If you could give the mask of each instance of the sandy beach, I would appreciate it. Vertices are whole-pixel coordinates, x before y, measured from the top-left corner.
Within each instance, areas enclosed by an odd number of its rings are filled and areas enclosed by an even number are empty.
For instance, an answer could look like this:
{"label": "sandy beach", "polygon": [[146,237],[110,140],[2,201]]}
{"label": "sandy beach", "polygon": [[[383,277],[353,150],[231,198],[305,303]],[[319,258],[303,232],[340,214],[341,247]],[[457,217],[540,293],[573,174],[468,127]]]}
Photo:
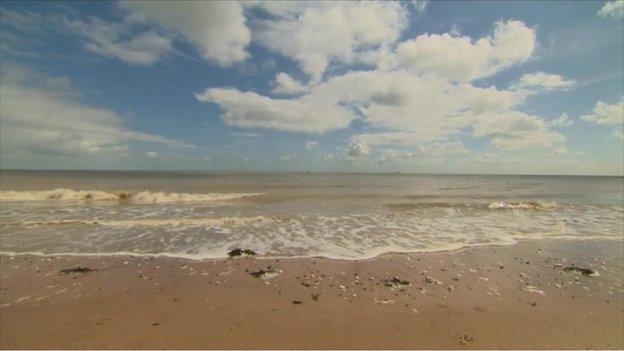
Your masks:
{"label": "sandy beach", "polygon": [[[99,257],[46,257],[23,255],[1,257],[0,333],[1,348],[279,348],[348,348],[453,349],[457,348],[566,349],[620,349],[624,347],[623,310],[623,249],[621,240],[585,241],[540,240],[523,242],[510,246],[475,247],[454,252],[391,254],[364,261],[331,260],[319,258],[295,259],[266,259],[249,257],[195,261],[174,258],[113,256]],[[88,272],[60,272],[66,268],[88,267]],[[590,272],[567,267],[588,268]]]}

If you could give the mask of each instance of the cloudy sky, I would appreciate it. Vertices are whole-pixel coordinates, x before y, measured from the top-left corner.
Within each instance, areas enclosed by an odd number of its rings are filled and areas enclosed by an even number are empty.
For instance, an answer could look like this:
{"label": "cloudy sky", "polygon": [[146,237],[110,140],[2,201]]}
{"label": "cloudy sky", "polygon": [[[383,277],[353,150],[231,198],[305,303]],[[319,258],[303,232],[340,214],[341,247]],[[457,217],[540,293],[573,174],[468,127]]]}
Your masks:
{"label": "cloudy sky", "polygon": [[223,170],[306,170],[317,171],[570,174],[623,174],[624,0],[580,2],[446,2],[442,1],[382,2],[154,2],[5,2],[1,4],[0,156],[1,168]]}

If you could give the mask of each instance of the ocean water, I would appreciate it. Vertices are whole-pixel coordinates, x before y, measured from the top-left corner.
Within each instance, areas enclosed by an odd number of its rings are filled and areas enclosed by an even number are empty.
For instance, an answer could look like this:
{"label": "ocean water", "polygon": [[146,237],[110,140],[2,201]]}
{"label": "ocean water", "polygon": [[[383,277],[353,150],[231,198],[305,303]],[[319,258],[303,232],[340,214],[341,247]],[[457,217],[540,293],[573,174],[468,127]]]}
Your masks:
{"label": "ocean water", "polygon": [[263,257],[305,257],[318,256],[342,259],[364,259],[388,252],[408,252],[450,250],[479,245],[509,245],[521,240],[564,239],[621,241],[624,236],[624,177],[454,175],[183,172],[118,172],[0,171],[0,250],[4,253],[161,255],[199,259],[226,257],[229,250],[239,247],[253,249]]}

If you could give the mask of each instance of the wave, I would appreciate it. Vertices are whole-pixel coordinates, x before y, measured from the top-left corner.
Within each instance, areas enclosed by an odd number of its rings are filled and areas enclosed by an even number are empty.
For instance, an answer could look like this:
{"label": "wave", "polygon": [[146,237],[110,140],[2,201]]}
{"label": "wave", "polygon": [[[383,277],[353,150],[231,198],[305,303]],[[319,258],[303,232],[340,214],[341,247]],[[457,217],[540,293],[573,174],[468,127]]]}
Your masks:
{"label": "wave", "polygon": [[144,191],[134,194],[130,192],[108,192],[96,190],[78,190],[59,188],[60,189],[37,191],[0,191],[0,202],[30,202],[53,201],[125,201],[139,203],[165,203],[188,202],[199,202],[222,201],[237,199],[254,196],[265,195],[262,193],[176,193],[154,192]]}
{"label": "wave", "polygon": [[405,202],[401,203],[397,203],[385,204],[384,206],[394,211],[406,211],[418,209],[437,208],[445,208],[468,207],[474,207],[476,204],[463,203],[441,202]]}
{"label": "wave", "polygon": [[537,210],[553,208],[557,205],[553,202],[532,201],[520,202],[510,202],[501,201],[497,202],[489,203],[488,208],[497,210],[501,209],[504,210],[508,209],[515,210],[519,209],[520,210]]}
{"label": "wave", "polygon": [[439,208],[468,208],[479,209],[502,210],[541,210],[553,208],[557,205],[553,202],[532,201],[518,202],[512,202],[498,201],[487,204],[481,203],[451,202],[410,202],[386,204],[383,206],[395,211],[406,211],[418,209]]}
{"label": "wave", "polygon": [[258,216],[254,217],[232,217],[210,218],[164,219],[136,219],[114,220],[58,220],[13,222],[3,223],[1,227],[36,226],[69,225],[95,225],[117,227],[198,227],[221,226],[232,226],[252,224],[258,224],[276,221],[277,220],[266,216]]}
{"label": "wave", "polygon": [[[623,241],[624,237],[598,236],[558,236],[553,237],[538,237],[534,238],[522,237],[515,237],[502,242],[474,243],[442,243],[432,247],[417,249],[410,249],[394,246],[388,246],[378,247],[356,255],[348,255],[327,251],[319,251],[298,255],[273,255],[260,253],[255,259],[286,259],[319,258],[347,261],[370,260],[380,256],[391,254],[402,254],[448,252],[459,252],[467,249],[481,247],[498,247],[516,245],[519,241],[538,240],[553,240],[586,241],[598,240],[615,241]],[[193,260],[228,259],[229,248],[198,253],[178,252],[148,252],[126,251],[92,252],[69,252],[65,251],[53,252],[31,251],[10,251],[0,250],[0,255],[7,256],[19,256],[26,255],[46,257],[104,257],[111,256],[134,257],[161,257]]]}

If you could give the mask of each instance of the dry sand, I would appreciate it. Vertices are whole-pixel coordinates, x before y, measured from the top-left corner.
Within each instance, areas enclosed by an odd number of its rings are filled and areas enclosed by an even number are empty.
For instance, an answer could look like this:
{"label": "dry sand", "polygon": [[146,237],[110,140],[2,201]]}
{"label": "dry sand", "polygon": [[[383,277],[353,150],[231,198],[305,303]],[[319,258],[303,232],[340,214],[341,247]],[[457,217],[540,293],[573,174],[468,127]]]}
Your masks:
{"label": "dry sand", "polygon": [[[195,261],[170,258],[1,256],[0,347],[5,348],[384,348],[511,348],[552,349],[581,348],[622,349],[624,345],[623,241],[577,241],[541,240],[504,247],[480,247],[451,252],[385,255],[369,261],[342,261],[322,259],[269,259],[247,258]],[[284,272],[270,279],[256,278],[248,273],[269,268]],[[563,268],[573,265],[594,269],[599,275],[587,276],[577,272],[565,272]],[[62,274],[59,270],[78,266],[89,267],[93,272]],[[410,285],[386,286],[383,280],[394,276]]]}

